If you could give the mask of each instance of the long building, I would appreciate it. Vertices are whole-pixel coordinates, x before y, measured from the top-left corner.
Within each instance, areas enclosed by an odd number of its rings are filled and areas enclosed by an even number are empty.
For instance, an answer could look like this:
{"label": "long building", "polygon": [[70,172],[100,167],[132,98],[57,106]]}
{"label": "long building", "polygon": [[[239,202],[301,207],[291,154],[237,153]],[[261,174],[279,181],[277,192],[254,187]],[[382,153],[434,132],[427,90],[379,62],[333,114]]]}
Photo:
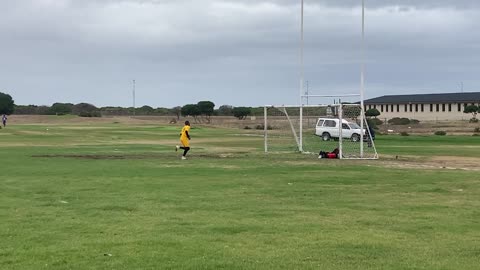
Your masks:
{"label": "long building", "polygon": [[464,93],[452,93],[430,94],[400,95],[388,95],[370,99],[364,101],[366,110],[375,108],[382,114],[378,117],[389,119],[396,117],[414,119],[427,121],[430,120],[469,120],[473,115],[463,113],[464,109],[467,105],[480,105],[480,92],[466,92]]}

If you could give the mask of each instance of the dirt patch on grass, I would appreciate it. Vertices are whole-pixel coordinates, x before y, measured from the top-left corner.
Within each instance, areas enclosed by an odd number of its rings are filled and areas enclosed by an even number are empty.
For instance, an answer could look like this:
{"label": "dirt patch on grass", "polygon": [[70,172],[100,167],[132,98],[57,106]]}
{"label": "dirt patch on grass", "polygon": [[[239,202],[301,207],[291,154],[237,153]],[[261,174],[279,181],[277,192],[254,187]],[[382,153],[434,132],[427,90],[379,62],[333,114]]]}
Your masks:
{"label": "dirt patch on grass", "polygon": [[472,157],[463,157],[443,156],[436,156],[438,157],[433,157],[431,158],[431,162],[433,162],[437,164],[441,164],[444,167],[461,167],[462,169],[471,170],[480,170],[480,158]]}
{"label": "dirt patch on grass", "polygon": [[409,156],[395,156],[393,157],[387,157],[379,161],[379,165],[380,164],[385,167],[398,168],[423,169],[434,169],[461,170],[476,171],[480,171],[480,158],[472,157],[450,156],[423,157]]}
{"label": "dirt patch on grass", "polygon": [[162,116],[143,117],[139,116],[135,117],[127,116],[106,116],[98,118],[94,118],[71,116],[37,115],[15,115],[8,119],[11,125],[22,125],[26,124],[45,125],[62,125],[66,124],[70,125],[101,124],[122,124],[133,125],[138,124],[142,125],[147,124],[160,124],[164,125],[169,123],[169,122],[172,117]]}
{"label": "dirt patch on grass", "polygon": [[380,132],[384,133],[388,133],[388,130],[394,130],[394,133],[398,134],[402,132],[406,132],[412,134],[433,135],[437,131],[445,131],[449,135],[473,135],[474,131],[474,128],[478,127],[478,123],[470,123],[466,120],[452,120],[450,121],[421,121],[420,124],[402,125],[383,125],[379,126]]}
{"label": "dirt patch on grass", "polygon": [[165,155],[155,154],[145,154],[123,155],[118,155],[104,154],[106,155],[98,154],[75,155],[73,154],[56,154],[54,155],[32,155],[33,158],[70,158],[79,159],[102,160],[111,160],[134,159],[151,159],[156,158],[165,157]]}
{"label": "dirt patch on grass", "polygon": [[[172,156],[169,154],[164,154],[158,153],[160,154],[85,154],[81,155],[77,154],[62,154],[40,155],[33,155],[30,157],[37,158],[69,158],[76,159],[99,160],[130,160],[153,159],[158,159]],[[235,158],[236,156],[232,154],[197,154],[193,156],[194,158],[217,159]]]}

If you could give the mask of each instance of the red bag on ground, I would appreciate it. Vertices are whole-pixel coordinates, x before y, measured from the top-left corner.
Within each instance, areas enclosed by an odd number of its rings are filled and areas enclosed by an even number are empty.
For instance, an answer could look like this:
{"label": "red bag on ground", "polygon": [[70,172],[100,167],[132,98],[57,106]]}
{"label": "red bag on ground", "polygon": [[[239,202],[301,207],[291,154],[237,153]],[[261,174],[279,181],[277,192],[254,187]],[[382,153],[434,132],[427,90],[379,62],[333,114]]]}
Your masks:
{"label": "red bag on ground", "polygon": [[327,156],[327,158],[334,159],[338,158],[337,157],[337,154],[335,153],[328,153]]}

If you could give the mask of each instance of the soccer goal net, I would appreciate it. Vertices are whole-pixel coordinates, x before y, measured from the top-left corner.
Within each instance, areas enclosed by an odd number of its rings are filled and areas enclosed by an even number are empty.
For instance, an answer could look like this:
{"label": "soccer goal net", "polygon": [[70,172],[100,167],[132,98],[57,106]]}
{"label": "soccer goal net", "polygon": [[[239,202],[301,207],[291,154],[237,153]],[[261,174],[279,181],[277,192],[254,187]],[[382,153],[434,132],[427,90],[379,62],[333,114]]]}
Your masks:
{"label": "soccer goal net", "polygon": [[296,151],[307,153],[317,154],[321,151],[328,152],[332,152],[337,148],[339,152],[339,158],[344,159],[377,159],[378,155],[375,147],[374,138],[366,120],[362,116],[362,111],[361,106],[354,104],[336,104],[332,105],[277,106],[265,106],[264,111],[264,124],[265,152],[287,152]]}

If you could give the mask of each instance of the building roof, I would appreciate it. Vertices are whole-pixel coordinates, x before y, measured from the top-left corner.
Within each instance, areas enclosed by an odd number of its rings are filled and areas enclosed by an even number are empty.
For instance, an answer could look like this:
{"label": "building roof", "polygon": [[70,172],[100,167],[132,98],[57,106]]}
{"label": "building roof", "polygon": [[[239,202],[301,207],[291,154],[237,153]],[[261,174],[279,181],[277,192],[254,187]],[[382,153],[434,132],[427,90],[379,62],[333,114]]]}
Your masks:
{"label": "building roof", "polygon": [[365,104],[393,104],[426,103],[463,103],[480,102],[480,92],[465,92],[463,93],[452,93],[430,94],[399,95],[388,95],[370,99],[364,101]]}

